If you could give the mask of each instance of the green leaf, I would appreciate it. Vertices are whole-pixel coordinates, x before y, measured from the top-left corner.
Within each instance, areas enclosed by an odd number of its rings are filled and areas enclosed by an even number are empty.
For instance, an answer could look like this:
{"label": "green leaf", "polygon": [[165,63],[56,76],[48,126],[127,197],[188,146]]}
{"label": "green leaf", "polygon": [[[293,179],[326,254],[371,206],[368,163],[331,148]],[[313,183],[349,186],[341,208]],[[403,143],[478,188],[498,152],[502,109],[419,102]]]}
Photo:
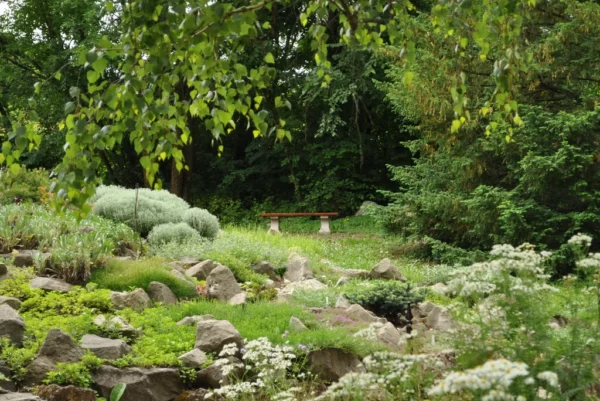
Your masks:
{"label": "green leaf", "polygon": [[126,384],[122,383],[115,385],[111,392],[109,401],[119,401],[123,395],[127,386]]}
{"label": "green leaf", "polygon": [[303,14],[300,14],[300,21],[302,25],[302,26],[306,26],[308,22],[308,18],[306,14],[305,13],[301,13]]}
{"label": "green leaf", "polygon": [[21,168],[19,164],[15,163],[14,163],[10,165],[10,169],[11,173],[16,174],[18,174]]}
{"label": "green leaf", "polygon": [[87,72],[87,78],[89,83],[94,83],[99,79],[100,75],[98,72],[91,70]]}
{"label": "green leaf", "polygon": [[77,105],[73,102],[71,101],[66,103],[64,108],[65,114],[68,114],[75,110],[76,106]]}
{"label": "green leaf", "polygon": [[60,80],[62,76],[61,72],[59,71],[57,71],[54,75],[55,79]]}
{"label": "green leaf", "polygon": [[77,87],[72,87],[69,89],[69,93],[71,97],[76,98],[80,93],[80,89]]}
{"label": "green leaf", "polygon": [[92,64],[92,68],[97,72],[100,74],[102,74],[106,68],[108,63],[106,59],[104,58],[99,58],[94,62]]}
{"label": "green leaf", "polygon": [[149,157],[148,156],[144,156],[140,158],[140,163],[144,169],[149,170],[151,165],[151,161]]}
{"label": "green leaf", "polygon": [[273,64],[275,63],[274,56],[270,52],[264,57],[264,61],[269,64]]}

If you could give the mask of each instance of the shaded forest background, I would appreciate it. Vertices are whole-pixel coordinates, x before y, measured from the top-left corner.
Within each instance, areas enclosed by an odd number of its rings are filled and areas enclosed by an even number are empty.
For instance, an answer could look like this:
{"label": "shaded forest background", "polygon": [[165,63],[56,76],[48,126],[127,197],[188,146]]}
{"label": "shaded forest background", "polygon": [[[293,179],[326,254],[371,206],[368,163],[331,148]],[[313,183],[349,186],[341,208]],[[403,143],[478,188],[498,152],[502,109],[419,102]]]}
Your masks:
{"label": "shaded forest background", "polygon": [[[202,121],[192,122],[192,142],[183,150],[190,170],[179,173],[170,163],[162,164],[160,174],[173,193],[218,215],[223,222],[243,223],[256,221],[261,211],[338,211],[351,216],[366,199],[386,206],[371,211],[390,232],[415,240],[424,256],[437,255],[448,246],[469,249],[487,249],[495,243],[533,243],[555,249],[577,232],[600,235],[600,123],[598,105],[600,78],[600,7],[595,1],[546,2],[535,9],[523,33],[523,41],[528,43],[533,63],[516,81],[519,114],[525,125],[517,128],[505,121],[489,121],[476,113],[494,93],[489,77],[501,78],[502,43],[493,45],[484,61],[472,45],[458,47],[447,35],[435,31],[429,22],[430,2],[420,0],[409,23],[417,32],[417,59],[408,84],[400,48],[385,46],[374,54],[359,47],[340,46],[337,16],[332,15],[328,27],[332,82],[324,88],[314,63],[309,35],[298,21],[302,10],[302,1],[268,11],[272,28],[243,55],[245,65],[259,64],[266,50],[274,54],[277,76],[261,101],[272,106],[273,119],[283,118],[293,140],[276,141],[273,136],[255,137],[245,121],[236,121],[236,130],[216,142]],[[61,160],[65,139],[57,124],[64,117],[71,87],[84,84],[86,77],[73,62],[105,35],[116,41],[120,34],[119,15],[97,0],[9,0],[0,21],[0,133],[8,133],[13,119],[21,118],[31,107],[38,112],[43,139],[40,151],[26,155],[25,164],[31,168],[53,169]],[[117,151],[101,152],[103,183],[131,187],[147,185],[137,152],[126,140]],[[454,97],[465,95],[454,90],[456,71],[462,71],[470,86],[465,105],[475,117],[457,132],[452,129]],[[276,94],[285,92],[290,108],[276,108]],[[45,82],[35,103],[31,101],[35,82]],[[184,86],[177,88],[182,98],[189,96]]]}

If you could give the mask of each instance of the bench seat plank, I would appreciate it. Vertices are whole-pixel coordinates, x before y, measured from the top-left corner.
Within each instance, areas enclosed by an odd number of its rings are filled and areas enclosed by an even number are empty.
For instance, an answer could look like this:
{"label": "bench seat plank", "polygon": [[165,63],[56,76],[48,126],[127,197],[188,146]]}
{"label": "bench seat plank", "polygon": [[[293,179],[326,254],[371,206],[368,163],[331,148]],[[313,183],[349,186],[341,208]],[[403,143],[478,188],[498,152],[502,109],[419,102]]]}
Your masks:
{"label": "bench seat plank", "polygon": [[319,216],[334,217],[339,215],[339,214],[335,212],[330,212],[318,213],[314,212],[316,213],[262,213],[261,216],[264,217],[321,217]]}

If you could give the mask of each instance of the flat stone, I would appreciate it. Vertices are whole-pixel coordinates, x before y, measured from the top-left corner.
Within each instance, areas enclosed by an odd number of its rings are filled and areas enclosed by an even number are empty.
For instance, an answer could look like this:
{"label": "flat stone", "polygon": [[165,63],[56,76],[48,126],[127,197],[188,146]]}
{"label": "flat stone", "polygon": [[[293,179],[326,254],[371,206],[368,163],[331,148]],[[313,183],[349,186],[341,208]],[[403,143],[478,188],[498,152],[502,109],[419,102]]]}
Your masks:
{"label": "flat stone", "polygon": [[0,401],[42,401],[42,399],[35,395],[31,393],[9,393],[7,394],[0,394]]}
{"label": "flat stone", "polygon": [[[214,364],[198,372],[196,378],[194,385],[198,387],[217,388],[230,384],[230,378],[241,377],[244,371],[242,363],[239,359],[233,357],[217,359]],[[224,360],[228,360],[231,363],[237,365],[242,365],[242,366],[234,366],[233,370],[229,375],[225,375],[222,370],[222,368],[219,363]]]}
{"label": "flat stone", "polygon": [[198,322],[208,320],[216,320],[212,315],[208,314],[206,315],[199,315],[189,316],[182,319],[175,324],[178,326],[187,325],[192,326],[196,326]]}
{"label": "flat stone", "polygon": [[100,358],[108,360],[112,360],[121,358],[131,352],[131,347],[124,341],[120,339],[113,339],[105,338],[94,335],[86,334],[81,341],[81,347],[90,351]]}
{"label": "flat stone", "polygon": [[36,250],[23,250],[14,255],[9,255],[13,257],[13,265],[16,267],[25,267],[34,266],[34,256],[40,252]]}
{"label": "flat stone", "polygon": [[0,305],[4,304],[9,306],[14,309],[17,310],[19,309],[21,305],[21,301],[19,299],[11,297],[1,296],[0,297]]}
{"label": "flat stone", "polygon": [[336,348],[327,348],[316,351],[310,352],[309,359],[312,373],[318,375],[320,379],[331,382],[336,381],[348,373],[355,372],[365,372],[365,368],[359,358],[355,355]]}
{"label": "flat stone", "polygon": [[96,401],[97,399],[95,393],[92,389],[77,387],[72,385],[66,386],[59,386],[55,384],[40,386],[37,389],[37,394],[45,401]]}
{"label": "flat stone", "polygon": [[224,346],[231,343],[235,343],[240,349],[243,344],[243,340],[240,334],[230,322],[226,320],[207,320],[198,322],[195,347],[205,352],[218,354]]}
{"label": "flat stone", "polygon": [[228,304],[233,305],[242,305],[246,304],[248,295],[246,292],[242,292],[235,295],[230,299],[229,298]]}
{"label": "flat stone", "polygon": [[138,288],[131,292],[111,292],[110,295],[115,309],[119,309],[130,308],[138,312],[142,311],[150,306],[151,301],[149,297],[146,292],[142,289]]}
{"label": "flat stone", "polygon": [[428,314],[425,324],[430,328],[436,330],[445,331],[453,329],[453,322],[452,317],[450,313],[447,308],[440,306],[435,306],[432,311]]}
{"label": "flat stone", "polygon": [[407,343],[406,339],[396,328],[392,323],[388,322],[379,327],[376,331],[376,335],[379,342],[398,352],[404,352]]}
{"label": "flat stone", "polygon": [[287,267],[283,278],[291,282],[298,282],[303,280],[315,278],[309,264],[308,258],[300,256],[296,253],[291,253],[288,259]]}
{"label": "flat stone", "polygon": [[361,306],[357,304],[354,304],[345,310],[345,314],[352,319],[358,322],[371,323],[377,322],[382,323],[387,323],[387,319],[378,317],[375,314],[365,309]]}
{"label": "flat stone", "polygon": [[336,308],[346,309],[350,307],[352,305],[348,299],[342,295],[339,295],[336,300],[335,307]]}
{"label": "flat stone", "polygon": [[173,292],[169,287],[162,283],[154,281],[149,284],[148,290],[148,294],[151,300],[155,302],[159,302],[165,305],[171,305],[177,303],[177,298]]}
{"label": "flat stone", "polygon": [[242,292],[241,288],[230,269],[222,265],[220,265],[212,270],[206,281],[208,295],[210,298],[224,301],[228,301],[238,294]]}
{"label": "flat stone", "polygon": [[22,346],[23,338],[26,326],[23,320],[15,310],[7,304],[0,304],[0,338],[8,338],[15,346]]}
{"label": "flat stone", "polygon": [[203,364],[207,362],[208,358],[204,352],[198,349],[195,349],[182,355],[178,358],[182,363],[183,366],[187,368],[200,368]]}
{"label": "flat stone", "polygon": [[69,291],[73,286],[62,280],[53,278],[45,277],[36,277],[30,281],[30,287],[49,291],[53,291],[60,292],[64,293]]}
{"label": "flat stone", "polygon": [[222,265],[209,259],[197,264],[193,266],[186,270],[186,276],[193,277],[201,281],[203,280],[207,280],[208,277],[214,269]]}
{"label": "flat stone", "polygon": [[374,266],[370,273],[370,277],[373,279],[380,279],[393,280],[406,281],[406,279],[398,269],[394,266],[389,258],[384,258],[386,259],[381,260],[378,264]]}
{"label": "flat stone", "polygon": [[192,257],[184,257],[177,262],[183,266],[188,267],[188,268],[197,264],[201,261],[196,258]]}

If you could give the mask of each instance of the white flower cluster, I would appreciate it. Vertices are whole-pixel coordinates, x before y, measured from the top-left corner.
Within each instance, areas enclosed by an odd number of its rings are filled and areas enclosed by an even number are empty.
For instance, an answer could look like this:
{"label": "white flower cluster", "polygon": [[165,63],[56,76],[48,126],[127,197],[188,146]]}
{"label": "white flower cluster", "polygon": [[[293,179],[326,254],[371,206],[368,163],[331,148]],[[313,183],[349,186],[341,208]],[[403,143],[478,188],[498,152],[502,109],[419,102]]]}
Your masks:
{"label": "white flower cluster", "polygon": [[590,253],[587,258],[581,260],[577,262],[577,266],[582,269],[587,270],[594,270],[598,268],[600,268],[600,253]]}
{"label": "white flower cluster", "polygon": [[592,242],[592,237],[579,233],[569,239],[567,242],[570,245],[586,247],[590,247]]}
{"label": "white flower cluster", "polygon": [[[253,381],[242,381],[224,386],[207,394],[204,398],[209,398],[216,394],[224,397],[227,399],[238,399],[241,394],[253,394],[259,389],[264,388],[271,382],[285,375],[286,370],[292,366],[292,363],[296,356],[293,352],[294,348],[287,345],[274,345],[266,338],[258,338],[260,339],[249,341],[240,351],[236,344],[229,344],[225,346],[219,355],[222,358],[215,361],[215,365],[220,366],[224,375],[227,376],[237,368],[245,367],[246,371],[253,371]],[[238,352],[242,353],[242,358],[246,364],[236,363],[234,358],[227,358],[238,354]]]}
{"label": "white flower cluster", "polygon": [[381,392],[381,388],[379,382],[379,375],[372,373],[348,373],[342,377],[339,381],[334,383],[327,388],[327,390],[311,401],[320,401],[344,399],[350,398],[353,399],[366,399],[368,394],[377,394]]}
{"label": "white flower cluster", "polygon": [[384,327],[384,324],[379,322],[374,322],[366,328],[359,331],[354,334],[354,337],[363,338],[374,342],[378,340],[378,334],[377,332],[380,328]]}
{"label": "white flower cluster", "polygon": [[299,387],[292,387],[287,390],[279,393],[273,396],[272,399],[274,401],[296,401],[296,396],[295,394],[300,392],[302,389]]}
{"label": "white flower cluster", "polygon": [[[525,401],[525,396],[512,394],[510,387],[517,379],[523,379],[523,383],[530,385],[535,385],[536,381],[530,374],[528,366],[524,363],[514,362],[504,359],[498,359],[489,361],[478,367],[460,372],[453,372],[449,374],[428,391],[429,396],[438,396],[446,394],[454,394],[469,391],[486,394],[480,397],[482,401]],[[558,378],[555,373],[546,371],[538,374],[537,378],[548,383],[552,387],[558,387]]]}
{"label": "white flower cluster", "polygon": [[544,282],[550,277],[544,273],[541,264],[550,254],[536,252],[530,244],[524,244],[516,248],[510,245],[495,245],[490,254],[499,258],[488,262],[474,264],[466,268],[457,270],[453,275],[447,286],[446,292],[458,296],[481,296],[505,292],[508,282],[510,291],[527,294],[531,294],[541,291],[556,291],[555,287],[549,286]]}

